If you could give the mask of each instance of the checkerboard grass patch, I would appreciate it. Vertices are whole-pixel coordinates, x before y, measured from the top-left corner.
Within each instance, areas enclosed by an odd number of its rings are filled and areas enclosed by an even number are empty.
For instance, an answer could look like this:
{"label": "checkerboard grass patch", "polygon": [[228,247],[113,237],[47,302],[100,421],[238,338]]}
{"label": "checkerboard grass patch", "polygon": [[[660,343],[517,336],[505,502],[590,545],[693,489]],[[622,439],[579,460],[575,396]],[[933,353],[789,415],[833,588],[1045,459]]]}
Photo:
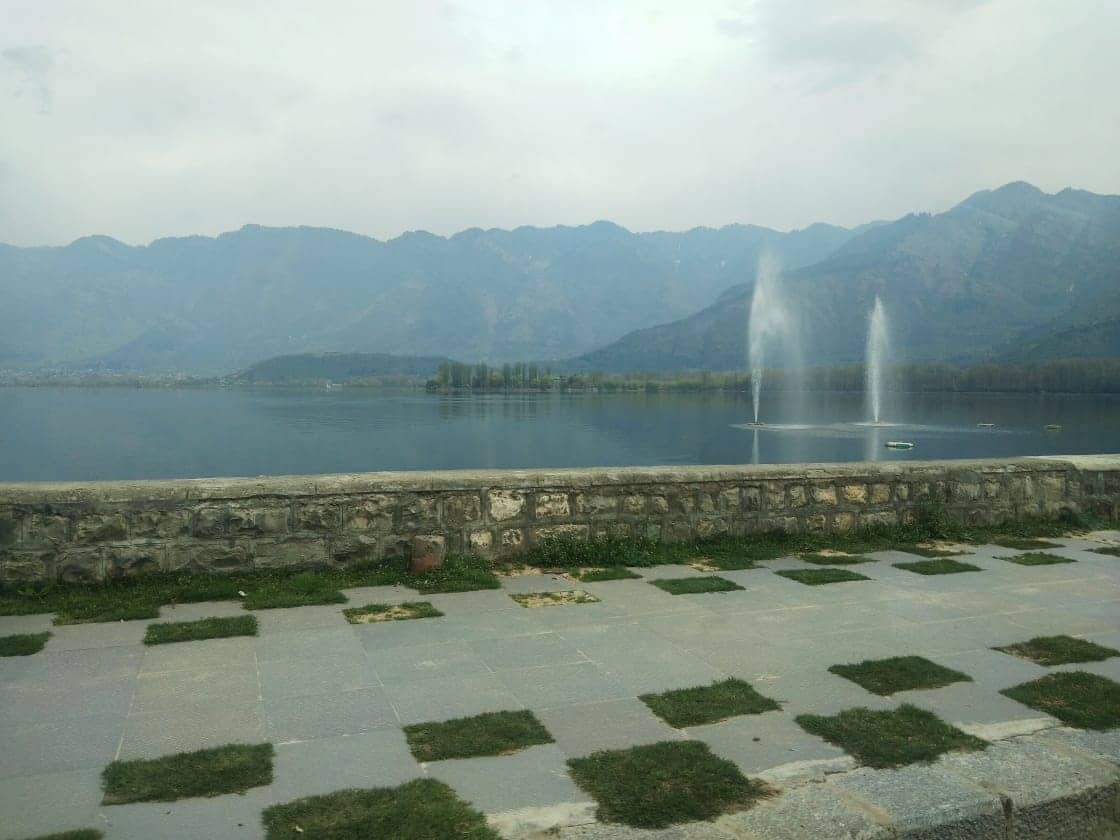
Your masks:
{"label": "checkerboard grass patch", "polygon": [[808,563],[821,566],[833,566],[852,565],[870,562],[873,562],[872,558],[861,555],[854,555],[835,553],[810,553],[800,555],[800,559]]}
{"label": "checkerboard grass patch", "polygon": [[273,775],[273,746],[267,743],[254,745],[236,744],[150,759],[112,762],[102,773],[104,792],[103,805],[110,805],[146,801],[170,801],[194,797],[208,797],[241,792],[256,787],[271,784]]}
{"label": "checkerboard grass patch", "polygon": [[258,632],[257,620],[254,615],[230,617],[218,617],[186,622],[155,623],[148,626],[143,642],[147,645],[152,645],[238,636],[256,636]]}
{"label": "checkerboard grass patch", "polygon": [[594,603],[599,602],[599,598],[583,590],[561,590],[555,591],[524,593],[511,593],[510,597],[523,607],[529,608]]}
{"label": "checkerboard grass patch", "polygon": [[499,840],[499,835],[489,828],[483,815],[458,797],[448,785],[430,778],[421,778],[393,788],[349,789],[272,806],[264,811],[263,819],[267,840],[306,840],[310,838],[329,838],[333,840],[367,840],[372,837],[381,840]]}
{"label": "checkerboard grass patch", "polygon": [[742,586],[730,580],[715,575],[707,575],[699,577],[692,577],[661,579],[651,580],[651,584],[673,595],[697,594],[704,593],[743,590]]}
{"label": "checkerboard grass patch", "polygon": [[930,558],[941,558],[959,556],[964,555],[966,552],[955,550],[942,549],[914,544],[901,544],[894,547],[897,551]]}
{"label": "checkerboard grass patch", "polygon": [[343,610],[343,614],[350,624],[364,624],[388,621],[421,619],[444,616],[444,614],[430,603],[431,602],[407,602],[396,604],[370,604],[360,607],[350,608]]}
{"label": "checkerboard grass patch", "polygon": [[1090,641],[1065,635],[1058,635],[1047,637],[1036,637],[1024,642],[993,648],[995,650],[1025,659],[1044,666],[1053,666],[1065,664],[1102,661],[1115,656],[1120,656],[1120,651],[1099,645]]}
{"label": "checkerboard grass patch", "polygon": [[588,756],[569,760],[568,764],[573,780],[598,802],[596,815],[601,822],[619,823],[642,828],[661,828],[680,823],[711,819],[725,813],[746,809],[770,794],[770,789],[761,782],[745,778],[733,763],[715,756],[704,743],[693,741],[669,741],[622,750],[596,752]]}
{"label": "checkerboard grass patch", "polygon": [[848,709],[834,716],[800,715],[795,720],[805,730],[824,739],[849,753],[865,765],[877,768],[897,767],[919,762],[929,762],[946,752],[954,750],[972,751],[986,749],[985,741],[965,733],[946,723],[932,713],[909,704],[904,704],[895,709],[887,711],[876,711],[865,708]]}
{"label": "checkerboard grass patch", "polygon": [[809,569],[778,570],[774,574],[791,579],[803,584],[813,586],[833,583],[853,581],[870,580],[868,577],[851,571],[847,569],[833,568],[815,568]]}
{"label": "checkerboard grass patch", "polygon": [[1027,706],[1053,716],[1069,726],[1086,729],[1103,730],[1120,726],[1120,684],[1096,674],[1075,671],[1050,673],[1038,679],[1003,690],[1002,694]]}
{"label": "checkerboard grass patch", "polygon": [[245,608],[251,610],[281,608],[339,603],[345,603],[347,599],[336,587],[333,581],[324,579],[313,572],[305,572],[292,577],[269,581],[249,591],[243,602]]}
{"label": "checkerboard grass patch", "polygon": [[983,571],[980,567],[967,563],[960,562],[950,558],[938,558],[926,560],[891,564],[896,568],[924,575],[939,575]]}
{"label": "checkerboard grass patch", "polygon": [[579,580],[585,582],[596,582],[627,579],[638,579],[642,577],[624,566],[611,567],[591,569],[586,569],[576,575]]}
{"label": "checkerboard grass patch", "polygon": [[50,631],[31,634],[17,634],[0,637],[0,657],[30,656],[42,651],[51,635]]}
{"label": "checkerboard grass patch", "polygon": [[76,830],[38,836],[29,840],[101,840],[104,836],[101,831],[93,829],[80,829]]}
{"label": "checkerboard grass patch", "polygon": [[670,691],[658,694],[644,694],[639,698],[659,717],[675,728],[710,724],[735,716],[760,713],[780,709],[780,705],[775,701],[758,693],[752,686],[742,680],[731,678],[711,685]]}
{"label": "checkerboard grass patch", "polygon": [[840,664],[831,666],[828,671],[853,682],[875,694],[886,696],[902,691],[939,688],[956,682],[972,681],[969,675],[945,667],[919,656],[903,656],[877,660],[867,660],[854,664]]}
{"label": "checkerboard grass patch", "polygon": [[1064,564],[1077,562],[1074,560],[1043,552],[1030,552],[1020,555],[1003,558],[1009,562],[1028,566],[1043,565]]}
{"label": "checkerboard grass patch", "polygon": [[530,710],[494,712],[440,722],[428,722],[403,727],[407,741],[415,759],[425,762],[448,759],[509,754],[534,745],[553,743],[553,737]]}
{"label": "checkerboard grass patch", "polygon": [[1120,557],[1120,546],[1108,546],[1106,547],[1095,548],[1091,550],[1096,553],[1118,557]]}
{"label": "checkerboard grass patch", "polygon": [[1026,551],[1034,549],[1043,549],[1062,548],[1061,544],[1045,540],[1010,536],[1000,536],[992,539],[990,543],[999,546],[1013,549]]}

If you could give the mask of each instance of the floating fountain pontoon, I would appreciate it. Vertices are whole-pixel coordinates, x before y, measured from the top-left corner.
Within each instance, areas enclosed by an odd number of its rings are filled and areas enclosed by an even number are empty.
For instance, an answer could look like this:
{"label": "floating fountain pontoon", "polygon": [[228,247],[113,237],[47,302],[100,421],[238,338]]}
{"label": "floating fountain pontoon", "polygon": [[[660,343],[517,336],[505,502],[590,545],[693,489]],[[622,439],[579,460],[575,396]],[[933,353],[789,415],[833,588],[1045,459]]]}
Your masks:
{"label": "floating fountain pontoon", "polygon": [[909,450],[914,448],[914,442],[896,441],[887,441],[884,446],[890,449]]}
{"label": "floating fountain pontoon", "polygon": [[992,423],[982,422],[975,425],[979,428],[994,428],[996,424]]}
{"label": "floating fountain pontoon", "polygon": [[1059,424],[1046,424],[1043,428],[1047,431],[1062,431],[1062,426]]}

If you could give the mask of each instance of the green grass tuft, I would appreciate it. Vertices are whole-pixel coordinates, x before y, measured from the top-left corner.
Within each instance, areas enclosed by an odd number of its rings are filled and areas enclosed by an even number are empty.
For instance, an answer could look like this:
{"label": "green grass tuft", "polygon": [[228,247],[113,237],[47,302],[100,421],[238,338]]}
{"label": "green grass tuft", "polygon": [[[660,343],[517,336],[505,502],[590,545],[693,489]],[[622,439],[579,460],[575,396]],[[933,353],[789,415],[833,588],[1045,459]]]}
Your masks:
{"label": "green grass tuft", "polygon": [[651,584],[673,595],[677,595],[744,590],[742,586],[729,580],[717,576],[705,575],[706,576],[651,580]]}
{"label": "green grass tuft", "polygon": [[939,575],[983,571],[980,567],[967,563],[960,562],[949,558],[939,558],[921,561],[898,563],[892,565],[897,568],[924,575]]}
{"label": "green grass tuft", "polygon": [[816,565],[829,566],[852,565],[870,562],[873,562],[872,558],[861,555],[838,555],[813,553],[801,554],[800,559],[808,563]]}
{"label": "green grass tuft", "polygon": [[897,767],[918,762],[928,762],[951,750],[981,750],[987,748],[987,742],[963,732],[945,723],[932,713],[909,704],[904,704],[893,710],[875,711],[864,708],[849,709],[833,716],[801,715],[794,720],[804,729],[843,749],[865,765],[877,768]]}
{"label": "green grass tuft", "polygon": [[622,566],[588,569],[576,576],[580,581],[587,582],[597,582],[627,579],[640,579],[641,576]]}
{"label": "green grass tuft", "polygon": [[398,582],[425,594],[451,593],[492,589],[499,589],[501,584],[490,563],[484,558],[468,555],[448,555],[443,566],[425,573],[414,574],[406,572]]}
{"label": "green grass tuft", "polygon": [[1027,551],[1034,549],[1046,549],[1060,548],[1064,547],[1060,544],[1045,540],[1039,539],[1004,536],[992,538],[989,543],[1007,548]]}
{"label": "green grass tuft", "polygon": [[655,541],[638,537],[601,537],[593,539],[581,539],[569,536],[547,537],[523,554],[521,558],[526,564],[546,568],[634,566],[651,566],[659,562],[660,545]]}
{"label": "green grass tuft", "polygon": [[710,724],[735,716],[780,710],[780,705],[775,701],[760,694],[751,686],[742,680],[732,678],[706,686],[675,690],[657,694],[644,694],[639,698],[659,717],[675,728]]}
{"label": "green grass tuft", "polygon": [[18,634],[0,637],[0,657],[30,656],[42,651],[51,635],[50,631],[31,634]]}
{"label": "green grass tuft", "polygon": [[148,626],[143,642],[147,645],[152,645],[238,636],[256,636],[258,632],[257,618],[250,616],[211,618],[187,622],[155,623]]}
{"label": "green grass tuft", "polygon": [[349,608],[342,611],[348,622],[352,624],[363,624],[387,621],[420,619],[427,618],[440,617],[445,614],[434,607],[429,601],[420,602],[406,602],[395,604],[369,604],[362,607]]}
{"label": "green grass tuft", "polygon": [[458,797],[450,787],[434,779],[420,778],[397,787],[362,790],[351,789],[301,799],[269,807],[262,813],[267,840],[307,840],[312,837],[330,840],[368,840],[372,838],[387,840],[499,840],[499,835],[488,826],[484,816]]}
{"label": "green grass tuft", "polygon": [[1113,556],[1120,557],[1120,546],[1108,546],[1106,547],[1095,548],[1091,550],[1096,553]]}
{"label": "green grass tuft", "polygon": [[1085,672],[1054,672],[1035,680],[1001,691],[1002,694],[1027,706],[1050,715],[1073,727],[1097,730],[1104,730],[1120,727],[1120,684],[1099,675]]}
{"label": "green grass tuft", "polygon": [[1046,637],[1036,637],[1024,642],[992,649],[1025,659],[1047,667],[1065,664],[1102,661],[1115,656],[1120,656],[1120,651],[1099,645],[1090,641],[1065,635]]}
{"label": "green grass tuft", "polygon": [[344,603],[348,600],[329,579],[325,579],[311,570],[296,575],[290,578],[282,579],[249,590],[244,600],[244,608],[251,610],[283,608],[340,603]]}
{"label": "green grass tuft", "polygon": [[878,660],[866,660],[856,664],[840,664],[831,666],[828,671],[853,682],[875,694],[886,696],[902,691],[939,688],[956,682],[973,680],[969,675],[944,667],[919,656],[905,656]]}
{"label": "green grass tuft", "polygon": [[403,727],[409,746],[416,759],[424,762],[448,759],[509,754],[533,745],[552,743],[553,737],[530,710],[485,713],[475,716],[439,722],[421,723]]}
{"label": "green grass tuft", "polygon": [[104,836],[101,831],[93,829],[79,829],[64,832],[38,836],[29,840],[101,840]]}
{"label": "green grass tuft", "polygon": [[145,760],[115,761],[106,767],[102,774],[105,793],[101,804],[110,805],[146,801],[172,801],[185,798],[208,797],[240,792],[272,783],[273,746],[267,743],[254,745],[234,744]]}
{"label": "green grass tuft", "polygon": [[1032,552],[1016,556],[1003,558],[1008,561],[1016,564],[1029,566],[1074,563],[1075,560],[1041,552]]}
{"label": "green grass tuft", "polygon": [[705,743],[693,741],[669,741],[623,750],[597,752],[585,757],[572,759],[568,763],[573,780],[597,801],[596,815],[601,822],[619,823],[642,828],[661,828],[680,823],[712,819],[722,814],[748,808],[771,793],[763,783],[745,778],[733,763],[713,755]]}
{"label": "green grass tuft", "polygon": [[812,569],[779,570],[774,573],[778,575],[791,579],[803,584],[814,586],[842,582],[871,580],[868,577],[846,569],[834,568],[816,568]]}

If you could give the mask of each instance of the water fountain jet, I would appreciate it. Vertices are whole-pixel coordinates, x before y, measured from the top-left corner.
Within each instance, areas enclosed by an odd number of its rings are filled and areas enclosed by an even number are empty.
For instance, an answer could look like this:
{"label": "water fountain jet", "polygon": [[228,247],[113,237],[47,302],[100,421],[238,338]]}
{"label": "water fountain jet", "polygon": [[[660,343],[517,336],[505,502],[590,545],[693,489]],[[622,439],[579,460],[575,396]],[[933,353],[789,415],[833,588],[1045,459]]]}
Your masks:
{"label": "water fountain jet", "polygon": [[889,350],[886,312],[880,297],[876,294],[874,306],[870,315],[866,346],[865,369],[865,390],[870,422],[875,425],[882,425],[882,398],[884,369]]}
{"label": "water fountain jet", "polygon": [[776,266],[772,260],[763,258],[760,262],[751,301],[748,322],[748,360],[750,369],[753,415],[753,422],[746,425],[758,428],[765,425],[760,419],[760,398],[767,351],[772,349],[776,339],[782,340],[787,357],[797,356],[796,352],[790,352],[794,333],[793,324],[775,283]]}

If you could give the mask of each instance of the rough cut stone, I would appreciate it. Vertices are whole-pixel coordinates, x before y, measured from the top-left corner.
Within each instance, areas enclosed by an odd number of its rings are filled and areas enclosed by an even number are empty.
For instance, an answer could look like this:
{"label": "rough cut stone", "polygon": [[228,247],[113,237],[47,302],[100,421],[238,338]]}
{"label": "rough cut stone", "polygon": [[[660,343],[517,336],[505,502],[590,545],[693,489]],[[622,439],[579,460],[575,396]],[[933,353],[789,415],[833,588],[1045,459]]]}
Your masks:
{"label": "rough cut stone", "polygon": [[826,505],[835,505],[837,502],[837,497],[835,487],[828,485],[817,485],[812,487],[811,493],[813,501],[817,504]]}
{"label": "rough cut stone", "polygon": [[477,531],[472,531],[469,536],[469,545],[472,550],[479,551],[485,553],[489,551],[493,543],[493,535],[491,531],[487,530],[481,530]]}
{"label": "rough cut stone", "polygon": [[854,503],[865,503],[868,497],[866,485],[860,484],[850,484],[842,486],[842,496],[844,501]]}
{"label": "rough cut stone", "polygon": [[86,543],[123,540],[128,538],[128,524],[125,516],[118,514],[93,514],[80,517],[76,523],[74,539],[79,543]]}
{"label": "rough cut stone", "polygon": [[447,555],[447,546],[444,537],[436,535],[424,535],[413,537],[410,542],[410,571],[419,573],[426,572],[443,566]]}
{"label": "rough cut stone", "polygon": [[481,520],[481,503],[479,495],[469,494],[449,496],[444,499],[443,510],[443,520],[445,524],[453,526],[474,523]]}
{"label": "rough cut stone", "polygon": [[869,499],[872,504],[880,504],[889,503],[891,496],[891,490],[890,485],[883,483],[875,483],[870,486],[870,492]]}
{"label": "rough cut stone", "polygon": [[606,494],[594,493],[596,494],[579,494],[576,498],[576,509],[579,514],[595,516],[614,514],[618,509],[618,497]]}
{"label": "rough cut stone", "polygon": [[498,522],[512,519],[521,514],[525,506],[525,495],[519,491],[493,490],[488,493],[488,504],[491,517]]}
{"label": "rough cut stone", "polygon": [[564,493],[541,493],[536,496],[535,509],[536,518],[566,517],[570,515],[570,509],[568,495]]}

